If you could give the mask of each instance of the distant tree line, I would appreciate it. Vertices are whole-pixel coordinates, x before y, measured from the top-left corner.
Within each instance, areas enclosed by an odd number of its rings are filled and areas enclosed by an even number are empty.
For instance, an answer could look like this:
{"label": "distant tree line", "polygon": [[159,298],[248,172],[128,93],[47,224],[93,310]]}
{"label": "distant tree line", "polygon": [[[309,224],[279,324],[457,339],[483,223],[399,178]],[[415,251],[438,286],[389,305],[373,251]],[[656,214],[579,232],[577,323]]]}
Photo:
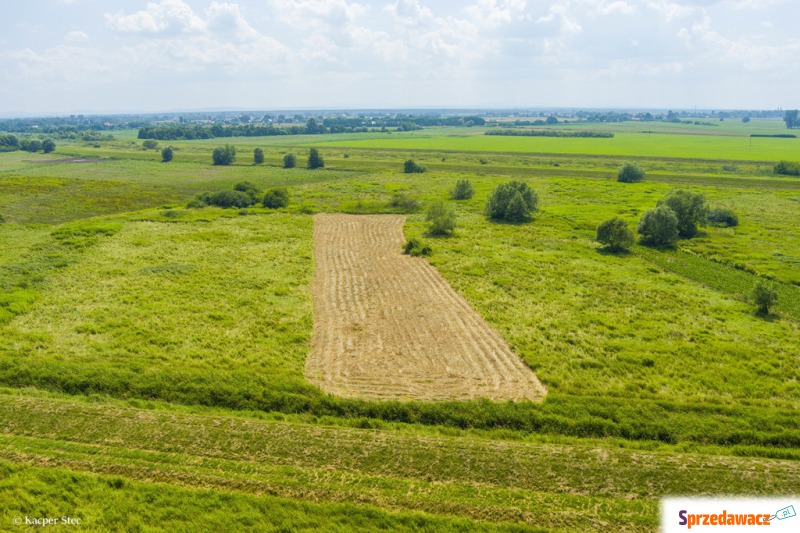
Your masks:
{"label": "distant tree line", "polygon": [[589,131],[546,130],[536,130],[492,129],[486,131],[484,135],[507,136],[521,136],[544,137],[570,137],[593,138],[613,138],[614,134],[609,132]]}
{"label": "distant tree line", "polygon": [[785,112],[784,116],[784,120],[786,124],[787,128],[791,129],[800,128],[800,110],[791,110]]}
{"label": "distant tree line", "polygon": [[309,118],[305,124],[296,124],[281,126],[263,123],[223,124],[206,125],[194,124],[149,124],[140,128],[138,134],[138,139],[179,140],[208,139],[222,137],[244,137],[312,134],[357,133],[375,131],[389,131],[384,128],[394,127],[401,131],[410,131],[430,126],[483,126],[486,120],[477,116],[440,117],[426,116],[407,116],[399,115],[394,117],[369,118],[365,117],[338,117],[324,118],[321,123],[315,118]]}

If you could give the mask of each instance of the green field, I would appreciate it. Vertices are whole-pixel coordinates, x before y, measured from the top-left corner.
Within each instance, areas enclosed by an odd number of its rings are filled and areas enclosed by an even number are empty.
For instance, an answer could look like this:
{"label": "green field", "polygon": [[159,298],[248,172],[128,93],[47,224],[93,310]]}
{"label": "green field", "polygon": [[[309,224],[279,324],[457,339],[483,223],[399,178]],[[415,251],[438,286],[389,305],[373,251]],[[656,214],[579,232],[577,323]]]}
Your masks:
{"label": "green field", "polygon": [[[800,232],[800,179],[771,174],[776,159],[797,160],[799,139],[749,138],[750,133],[782,133],[775,122],[754,120],[748,125],[727,121],[717,126],[643,124],[559,126],[615,132],[614,139],[486,137],[479,128],[442,128],[400,133],[174,141],[175,161],[161,164],[159,151],[144,151],[132,132],[121,132],[114,141],[60,143],[55,154],[0,153],[0,312],[0,500],[4,501],[1,530],[10,529],[13,516],[76,516],[87,529],[168,530],[190,523],[207,528],[372,530],[655,530],[659,497],[680,494],[796,494],[800,485]],[[545,402],[379,402],[331,397],[305,381],[303,372],[313,325],[313,214],[317,212],[407,213],[406,237],[420,237],[433,248],[430,262],[508,342],[549,389]],[[666,251],[637,245],[627,254],[607,254],[593,241],[598,223],[617,215],[632,225],[674,187],[704,193],[711,205],[733,208],[741,223],[735,228],[703,227],[700,235]],[[184,208],[196,193],[223,191],[246,179],[263,189],[287,186],[292,202],[284,209]],[[541,210],[530,224],[489,223],[482,207],[497,183],[523,179],[540,195]],[[450,238],[426,236],[425,205],[438,199],[457,209],[458,227]],[[758,315],[747,296],[759,278],[769,278],[780,296],[772,315]],[[284,153],[294,152],[302,166],[310,146],[321,148],[327,168],[314,171],[279,168]],[[616,167],[630,157],[649,171],[643,184],[617,183]],[[210,151],[226,142],[237,145],[237,163],[228,167],[212,167]],[[448,191],[462,178],[470,179],[477,193],[470,201],[448,201]],[[429,168],[422,174],[402,174],[403,161],[411,157]],[[266,164],[252,165],[254,147],[264,148]],[[398,194],[422,205],[417,211],[398,204]]]}

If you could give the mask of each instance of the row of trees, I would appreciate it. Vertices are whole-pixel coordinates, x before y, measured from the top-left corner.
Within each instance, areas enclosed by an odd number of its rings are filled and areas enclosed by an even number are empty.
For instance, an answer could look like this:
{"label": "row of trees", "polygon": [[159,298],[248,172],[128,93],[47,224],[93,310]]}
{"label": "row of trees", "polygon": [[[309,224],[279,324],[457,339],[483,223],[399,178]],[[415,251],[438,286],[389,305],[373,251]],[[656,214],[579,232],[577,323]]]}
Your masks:
{"label": "row of trees", "polygon": [[52,153],[56,148],[55,142],[51,139],[40,140],[36,139],[26,138],[19,139],[16,135],[10,134],[0,134],[0,152],[7,152],[21,150],[31,152],[37,152],[41,151],[45,153]]}
{"label": "row of trees", "polygon": [[[212,161],[214,165],[230,165],[236,160],[236,148],[232,145],[226,145],[224,146],[215,148],[212,153]],[[324,159],[317,148],[310,148],[307,164],[308,169],[316,169],[325,167]],[[283,159],[283,167],[288,169],[296,167],[297,159],[293,153],[286,153]],[[263,149],[257,147],[254,151],[254,163],[258,164],[262,164],[265,160]]]}

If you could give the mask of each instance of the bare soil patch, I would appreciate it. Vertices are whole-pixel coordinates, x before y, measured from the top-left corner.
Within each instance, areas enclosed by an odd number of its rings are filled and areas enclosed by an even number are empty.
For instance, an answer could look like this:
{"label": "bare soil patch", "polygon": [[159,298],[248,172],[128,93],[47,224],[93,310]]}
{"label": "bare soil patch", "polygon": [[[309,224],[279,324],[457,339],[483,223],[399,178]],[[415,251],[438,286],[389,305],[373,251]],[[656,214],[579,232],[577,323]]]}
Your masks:
{"label": "bare soil patch", "polygon": [[313,291],[315,318],[311,351],[306,366],[306,377],[327,392],[342,396],[376,399],[458,400],[484,397],[499,400],[541,400],[546,393],[544,386],[507,344],[425,259],[406,256],[401,253],[405,217],[398,215],[360,215],[320,214],[315,216],[314,247],[316,270]]}

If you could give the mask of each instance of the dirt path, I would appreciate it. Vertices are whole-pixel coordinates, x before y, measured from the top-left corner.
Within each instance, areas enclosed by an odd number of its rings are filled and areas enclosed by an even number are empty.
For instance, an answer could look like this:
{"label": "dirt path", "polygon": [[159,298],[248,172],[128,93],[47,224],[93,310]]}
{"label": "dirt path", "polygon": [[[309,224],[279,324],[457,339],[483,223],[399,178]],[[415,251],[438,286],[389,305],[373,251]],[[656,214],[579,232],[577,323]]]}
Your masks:
{"label": "dirt path", "polygon": [[306,378],[328,392],[342,396],[378,399],[405,399],[438,400],[486,397],[498,400],[541,399],[547,392],[535,375],[510,348],[426,260],[402,255],[404,217],[395,215],[358,215],[320,214],[315,216],[314,243],[316,271],[313,289],[315,320],[311,351],[306,366]]}

